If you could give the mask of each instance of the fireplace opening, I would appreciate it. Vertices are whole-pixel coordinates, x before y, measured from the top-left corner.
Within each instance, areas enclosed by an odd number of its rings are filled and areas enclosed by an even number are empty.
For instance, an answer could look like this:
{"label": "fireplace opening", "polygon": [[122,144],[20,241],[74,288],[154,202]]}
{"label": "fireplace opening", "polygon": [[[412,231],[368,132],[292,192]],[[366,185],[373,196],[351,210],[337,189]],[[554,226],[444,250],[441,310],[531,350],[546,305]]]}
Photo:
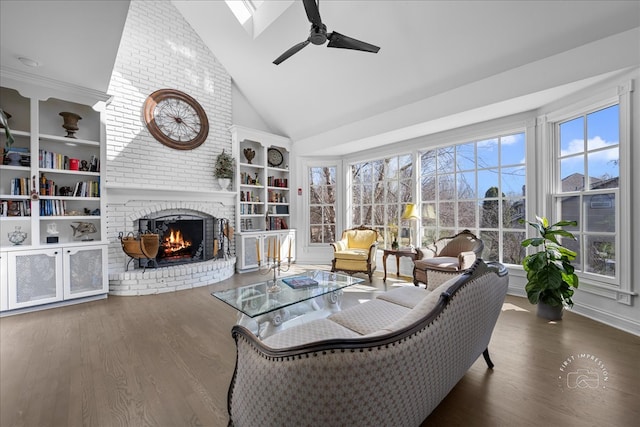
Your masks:
{"label": "fireplace opening", "polygon": [[159,215],[152,218],[142,218],[138,220],[139,233],[151,232],[159,235],[160,245],[156,258],[152,260],[138,259],[139,268],[150,268],[206,261],[215,258],[223,258],[225,250],[222,237],[222,228],[223,220],[206,215],[184,214],[174,214],[170,215]]}
{"label": "fireplace opening", "polygon": [[[159,264],[166,262],[167,263],[190,261],[194,260],[201,261],[204,248],[204,220],[178,220],[169,224],[166,230],[160,238],[160,247],[156,259]],[[158,220],[157,226],[163,227],[164,223]]]}

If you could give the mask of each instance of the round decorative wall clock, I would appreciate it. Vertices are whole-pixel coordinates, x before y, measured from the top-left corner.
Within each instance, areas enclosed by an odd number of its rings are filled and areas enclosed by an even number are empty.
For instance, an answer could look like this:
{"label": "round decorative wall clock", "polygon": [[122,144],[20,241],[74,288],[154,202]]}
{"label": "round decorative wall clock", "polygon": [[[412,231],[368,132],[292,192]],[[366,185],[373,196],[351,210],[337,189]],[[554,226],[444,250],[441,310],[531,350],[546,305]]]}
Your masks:
{"label": "round decorative wall clock", "polygon": [[208,118],[203,108],[195,99],[183,92],[173,89],[160,89],[149,95],[144,104],[144,119],[148,129],[155,139],[167,146],[175,149],[188,150],[196,148],[206,140],[209,130]]}
{"label": "round decorative wall clock", "polygon": [[268,151],[267,158],[269,166],[276,167],[280,166],[283,162],[283,155],[281,151],[275,148],[269,148]]}

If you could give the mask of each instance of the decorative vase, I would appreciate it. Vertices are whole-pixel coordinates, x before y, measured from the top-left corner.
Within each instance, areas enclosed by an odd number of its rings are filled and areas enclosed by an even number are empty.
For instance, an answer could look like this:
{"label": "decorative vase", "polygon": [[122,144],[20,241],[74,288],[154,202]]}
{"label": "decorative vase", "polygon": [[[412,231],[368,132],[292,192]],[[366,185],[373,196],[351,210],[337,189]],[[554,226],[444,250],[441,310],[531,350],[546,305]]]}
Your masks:
{"label": "decorative vase", "polygon": [[15,152],[11,152],[5,155],[5,157],[10,161],[6,164],[13,166],[20,166],[22,157],[20,153]]}
{"label": "decorative vase", "polygon": [[555,321],[562,320],[563,312],[563,305],[557,306],[551,306],[545,303],[539,302],[537,308],[537,316],[548,320]]}
{"label": "decorative vase", "polygon": [[70,112],[60,112],[59,115],[63,117],[64,121],[63,128],[67,130],[67,135],[64,135],[68,138],[72,138],[76,139],[75,133],[79,130],[78,121],[82,119],[78,114]]}
{"label": "decorative vase", "polygon": [[222,190],[228,190],[228,188],[231,182],[231,179],[229,178],[218,178],[218,182]]}
{"label": "decorative vase", "polygon": [[252,164],[252,160],[255,156],[255,152],[253,149],[249,148],[246,148],[243,150],[244,154],[244,155],[247,160],[248,164]]}
{"label": "decorative vase", "polygon": [[10,242],[14,245],[19,245],[23,243],[26,239],[27,237],[27,233],[22,231],[20,226],[16,226],[13,232],[8,233],[8,238]]}

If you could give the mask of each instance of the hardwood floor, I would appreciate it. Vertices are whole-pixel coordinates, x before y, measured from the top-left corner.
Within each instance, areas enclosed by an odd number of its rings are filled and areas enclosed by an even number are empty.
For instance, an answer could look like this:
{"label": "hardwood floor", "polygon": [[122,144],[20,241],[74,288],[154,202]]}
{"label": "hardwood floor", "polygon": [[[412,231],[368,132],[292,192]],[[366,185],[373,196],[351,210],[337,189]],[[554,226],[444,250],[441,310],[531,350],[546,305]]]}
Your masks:
{"label": "hardwood floor", "polygon": [[[236,347],[229,333],[237,315],[233,309],[210,296],[210,292],[262,280],[250,272],[220,283],[196,289],[143,297],[110,297],[106,300],[2,318],[0,322],[0,423],[1,427],[18,426],[225,426],[228,420],[226,408],[227,389],[234,369]],[[535,310],[525,299],[508,296],[489,348],[496,368],[489,371],[481,357],[423,425],[446,426],[635,426],[640,418],[640,338],[571,313],[566,313],[563,322],[550,323],[536,317]],[[373,285],[368,283],[346,290],[344,305],[355,304],[400,283],[392,277],[384,285],[381,273],[376,273]],[[579,368],[591,371],[583,388],[575,387]]]}

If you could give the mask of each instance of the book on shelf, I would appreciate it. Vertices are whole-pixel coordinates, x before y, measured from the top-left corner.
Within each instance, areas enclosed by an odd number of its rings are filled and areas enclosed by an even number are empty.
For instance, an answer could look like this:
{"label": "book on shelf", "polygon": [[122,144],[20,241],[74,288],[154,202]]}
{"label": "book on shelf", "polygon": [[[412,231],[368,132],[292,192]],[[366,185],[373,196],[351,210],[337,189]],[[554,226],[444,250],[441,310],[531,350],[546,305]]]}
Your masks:
{"label": "book on shelf", "polygon": [[48,200],[41,200],[40,207],[40,216],[66,216],[66,202],[62,200],[52,200],[46,199]]}
{"label": "book on shelf", "polygon": [[0,202],[0,216],[5,217],[17,217],[22,216],[27,217],[31,216],[31,204],[30,200],[4,200]]}
{"label": "book on shelf", "polygon": [[31,191],[31,181],[27,178],[12,178],[10,182],[10,195],[29,195]]}
{"label": "book on shelf", "polygon": [[317,281],[309,277],[305,276],[294,276],[296,277],[283,278],[282,281],[289,286],[294,289],[300,289],[312,287],[319,285]]}

